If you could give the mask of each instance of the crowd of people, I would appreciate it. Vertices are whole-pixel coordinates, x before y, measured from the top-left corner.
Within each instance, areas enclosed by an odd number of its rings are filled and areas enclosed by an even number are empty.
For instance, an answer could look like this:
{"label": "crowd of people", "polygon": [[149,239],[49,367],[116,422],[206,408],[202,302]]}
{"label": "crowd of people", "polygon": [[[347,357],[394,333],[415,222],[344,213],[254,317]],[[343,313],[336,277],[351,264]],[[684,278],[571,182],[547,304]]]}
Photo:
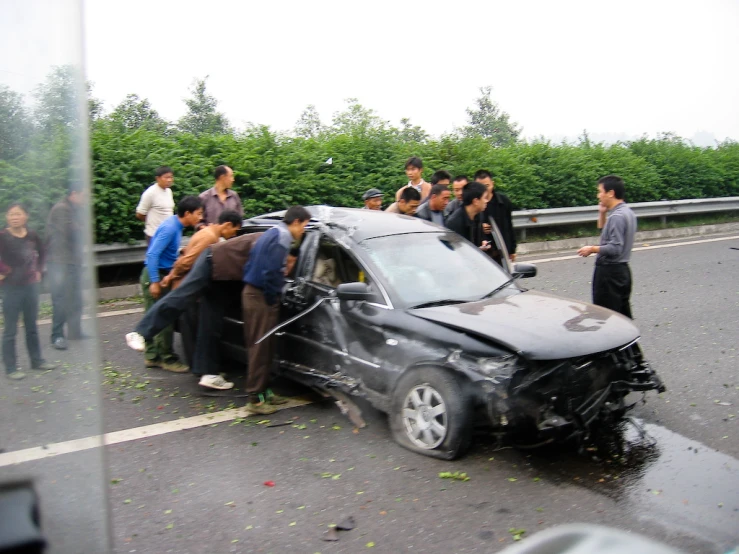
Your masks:
{"label": "crowd of people", "polygon": [[[271,413],[286,400],[271,392],[269,382],[275,347],[274,336],[263,338],[278,322],[281,292],[287,275],[292,271],[310,213],[300,205],[288,208],[282,221],[266,232],[236,236],[243,223],[243,204],[233,188],[234,171],[223,164],[214,170],[214,186],[197,196],[185,196],[175,205],[173,197],[174,171],[166,165],[155,170],[155,182],[145,190],[136,209],[136,217],[145,223],[147,250],[140,278],[146,312],[134,331],[125,335],[128,346],[144,353],[144,367],[197,375],[200,387],[225,391],[235,386],[221,375],[219,347],[226,300],[218,281],[241,281],[244,334],[249,369],[246,382],[247,408],[256,413]],[[28,352],[32,369],[49,370],[56,366],[43,359],[37,328],[39,289],[43,271],[47,272],[53,307],[51,347],[61,350],[68,348],[67,341],[85,339],[81,326],[82,301],[81,296],[82,238],[78,211],[84,200],[83,191],[74,189],[49,212],[45,241],[27,226],[28,210],[20,203],[11,203],[6,210],[7,227],[0,234],[0,283],[4,292],[3,310],[4,324],[2,355],[8,378],[20,379],[26,375],[18,366],[15,346],[19,317],[23,314]],[[472,178],[439,170],[426,182],[423,178],[423,161],[413,156],[404,164],[408,183],[398,189],[385,211],[423,219],[457,232],[502,266],[504,250],[513,262],[516,258],[516,240],[512,221],[513,203],[495,188],[494,174],[482,168]],[[598,180],[600,244],[580,248],[579,256],[597,255],[593,284],[593,302],[630,316],[631,275],[628,263],[636,229],[636,217],[624,202],[625,186],[621,178],[611,175]],[[363,194],[364,210],[382,210],[384,194],[374,187]],[[178,358],[173,348],[173,324],[178,321],[190,367]],[[184,229],[196,229],[184,251],[179,252]],[[493,224],[499,229],[505,248],[494,240]]]}

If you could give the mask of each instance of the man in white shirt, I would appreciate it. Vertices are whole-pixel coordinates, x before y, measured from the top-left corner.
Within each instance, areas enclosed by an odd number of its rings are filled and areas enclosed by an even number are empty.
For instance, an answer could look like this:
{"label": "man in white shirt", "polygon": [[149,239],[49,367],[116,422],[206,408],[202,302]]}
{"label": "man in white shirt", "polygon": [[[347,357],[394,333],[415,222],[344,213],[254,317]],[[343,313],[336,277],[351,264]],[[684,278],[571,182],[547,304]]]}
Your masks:
{"label": "man in white shirt", "polygon": [[398,189],[395,196],[396,202],[400,200],[401,192],[405,189],[410,187],[413,188],[419,192],[421,197],[421,203],[428,197],[432,185],[429,183],[423,180],[422,175],[423,167],[423,163],[421,159],[417,157],[410,157],[405,164],[405,173],[409,180],[408,184]]}
{"label": "man in white shirt", "polygon": [[148,187],[146,191],[142,194],[140,201],[136,209],[136,216],[138,220],[145,221],[145,235],[147,246],[148,246],[156,230],[162,222],[174,214],[174,202],[171,187],[174,181],[173,171],[170,167],[162,166],[155,171],[155,183]]}

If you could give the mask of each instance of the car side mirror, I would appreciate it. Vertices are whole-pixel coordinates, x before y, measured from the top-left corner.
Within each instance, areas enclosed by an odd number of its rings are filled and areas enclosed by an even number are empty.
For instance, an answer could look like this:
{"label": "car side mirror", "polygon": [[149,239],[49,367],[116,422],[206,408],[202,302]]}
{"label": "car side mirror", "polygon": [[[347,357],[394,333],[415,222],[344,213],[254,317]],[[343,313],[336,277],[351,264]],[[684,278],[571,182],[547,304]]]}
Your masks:
{"label": "car side mirror", "polygon": [[340,301],[347,301],[351,300],[356,301],[369,301],[373,299],[374,295],[370,290],[368,284],[361,282],[355,282],[351,283],[344,283],[337,286],[336,295]]}
{"label": "car side mirror", "polygon": [[513,268],[512,276],[520,276],[524,278],[529,278],[537,276],[537,266],[533,264],[521,263],[514,263]]}

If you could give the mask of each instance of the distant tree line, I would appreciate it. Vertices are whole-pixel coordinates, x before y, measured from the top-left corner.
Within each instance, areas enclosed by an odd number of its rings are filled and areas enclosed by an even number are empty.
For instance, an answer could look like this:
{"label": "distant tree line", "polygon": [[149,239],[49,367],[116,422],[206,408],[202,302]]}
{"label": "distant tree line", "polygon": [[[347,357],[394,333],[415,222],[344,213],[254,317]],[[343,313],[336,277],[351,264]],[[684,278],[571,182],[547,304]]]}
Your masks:
{"label": "distant tree line", "polygon": [[[177,123],[164,120],[147,100],[131,94],[108,114],[103,114],[102,103],[82,87],[72,68],[59,66],[36,91],[32,110],[22,95],[0,85],[0,207],[17,198],[27,202],[40,228],[50,206],[59,199],[75,177],[79,158],[73,145],[89,133],[91,150],[96,242],[125,242],[143,238],[143,226],[133,215],[140,195],[153,180],[154,168],[167,164],[175,170],[174,198],[200,192],[213,185],[212,170],[220,163],[232,166],[236,176],[234,188],[242,198],[248,216],[299,204],[361,205],[361,194],[372,186],[385,191],[388,199],[405,180],[403,169],[406,158],[419,155],[424,161],[426,179],[437,169],[468,175],[483,167],[495,173],[496,186],[505,191],[518,209],[553,208],[595,204],[595,180],[604,174],[615,173],[626,178],[629,202],[739,195],[739,143],[729,141],[704,149],[671,134],[608,145],[592,143],[585,132],[577,144],[554,144],[547,140],[521,141],[519,128],[493,99],[491,87],[483,87],[472,108],[467,108],[468,124],[436,139],[405,118],[395,126],[353,99],[327,123],[322,122],[314,106],[308,106],[290,132],[277,132],[262,124],[235,131],[207,90],[207,78],[196,80],[186,101],[187,112]],[[80,117],[79,106],[87,106],[87,117]]]}

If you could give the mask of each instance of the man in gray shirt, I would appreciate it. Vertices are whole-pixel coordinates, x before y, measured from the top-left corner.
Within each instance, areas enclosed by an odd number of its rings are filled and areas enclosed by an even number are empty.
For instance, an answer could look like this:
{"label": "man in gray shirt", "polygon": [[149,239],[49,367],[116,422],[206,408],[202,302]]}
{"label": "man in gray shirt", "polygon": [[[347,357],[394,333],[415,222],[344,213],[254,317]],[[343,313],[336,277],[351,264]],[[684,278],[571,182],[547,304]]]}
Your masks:
{"label": "man in gray shirt", "polygon": [[[598,180],[598,198],[600,207],[599,226],[603,226],[600,239],[600,244],[596,246],[584,246],[578,250],[578,255],[586,257],[593,253],[597,253],[592,287],[593,303],[610,309],[632,318],[630,303],[632,280],[629,264],[637,225],[637,219],[634,213],[625,203],[625,183],[619,176],[609,175]],[[609,214],[604,226],[603,221],[606,216],[606,210]]]}

